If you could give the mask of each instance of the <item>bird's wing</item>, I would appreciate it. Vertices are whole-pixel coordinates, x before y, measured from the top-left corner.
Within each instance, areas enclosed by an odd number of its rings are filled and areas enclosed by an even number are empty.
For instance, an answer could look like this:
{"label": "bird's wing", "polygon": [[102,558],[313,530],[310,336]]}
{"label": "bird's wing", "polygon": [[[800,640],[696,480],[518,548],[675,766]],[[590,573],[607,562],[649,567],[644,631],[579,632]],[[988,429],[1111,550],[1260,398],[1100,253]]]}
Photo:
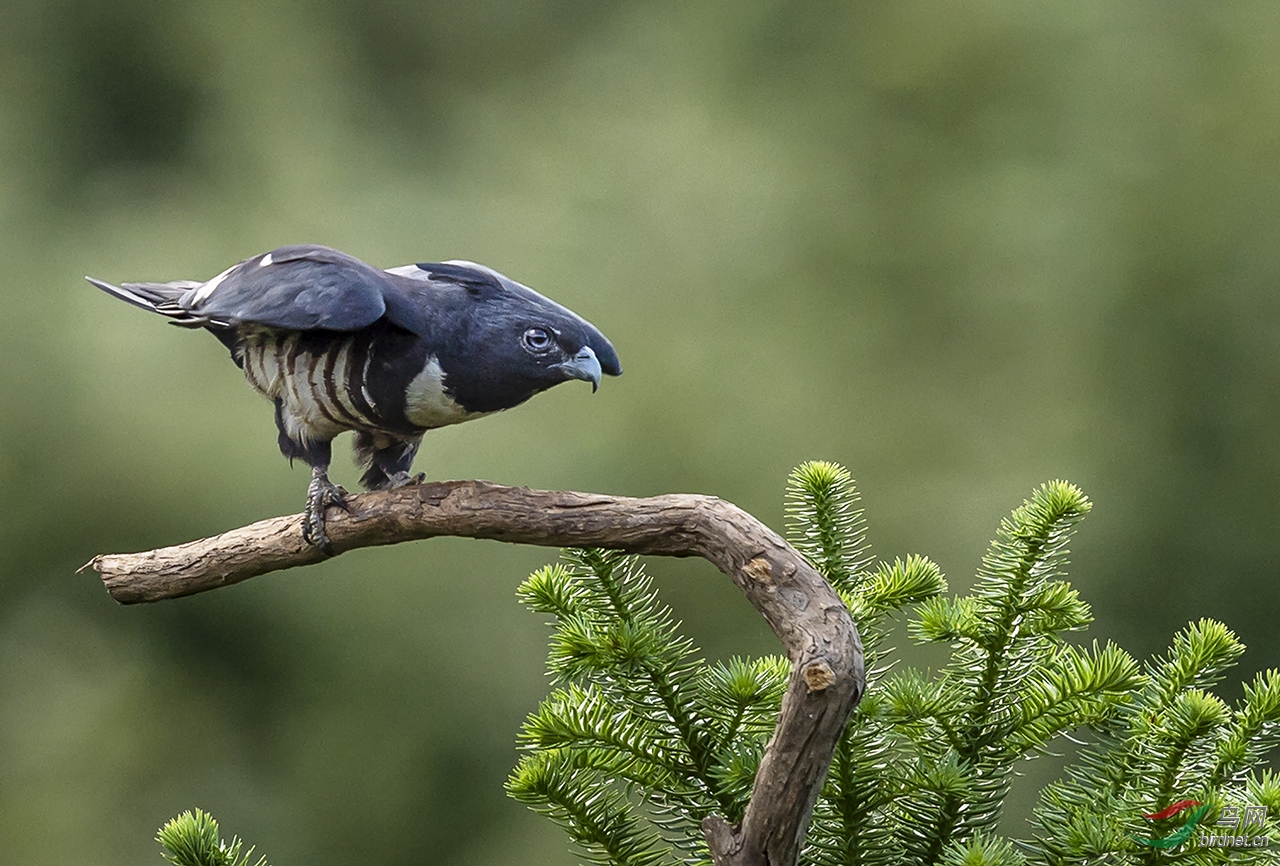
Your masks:
{"label": "bird's wing", "polygon": [[384,315],[386,308],[384,295],[391,287],[386,273],[342,252],[318,245],[301,245],[280,248],[241,262],[212,279],[188,290],[177,303],[193,315],[214,322],[233,324],[249,323],[291,330],[315,329],[349,331],[366,327]]}
{"label": "bird's wing", "polygon": [[442,263],[430,262],[411,264],[387,269],[388,273],[419,280],[453,283],[463,286],[468,286],[476,290],[488,288],[496,290],[501,286],[502,279],[501,275],[489,268],[469,262],[451,261]]}

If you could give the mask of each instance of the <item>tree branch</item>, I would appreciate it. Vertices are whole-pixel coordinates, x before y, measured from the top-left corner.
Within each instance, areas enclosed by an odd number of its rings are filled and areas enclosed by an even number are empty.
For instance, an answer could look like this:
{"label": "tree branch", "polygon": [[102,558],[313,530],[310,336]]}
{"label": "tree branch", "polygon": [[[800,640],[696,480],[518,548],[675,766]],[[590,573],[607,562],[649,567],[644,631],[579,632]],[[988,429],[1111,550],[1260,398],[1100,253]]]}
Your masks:
{"label": "tree branch", "polygon": [[[806,559],[750,514],[713,496],[679,495],[636,498],[506,487],[478,481],[428,483],[352,497],[349,514],[330,508],[327,530],[335,551],[448,535],[557,547],[598,547],[638,554],[703,557],[729,576],[770,624],[793,664],[778,723],[761,763],[742,823],[732,826],[715,814],[703,821],[703,830],[717,866],[791,866],[795,864],[838,739],[865,686],[862,651],[855,624],[835,592]],[[99,555],[91,561],[113,598],[124,604],[159,601],[229,585],[271,571],[318,562],[326,556],[301,538],[301,515],[266,520],[207,539],[141,553]]]}

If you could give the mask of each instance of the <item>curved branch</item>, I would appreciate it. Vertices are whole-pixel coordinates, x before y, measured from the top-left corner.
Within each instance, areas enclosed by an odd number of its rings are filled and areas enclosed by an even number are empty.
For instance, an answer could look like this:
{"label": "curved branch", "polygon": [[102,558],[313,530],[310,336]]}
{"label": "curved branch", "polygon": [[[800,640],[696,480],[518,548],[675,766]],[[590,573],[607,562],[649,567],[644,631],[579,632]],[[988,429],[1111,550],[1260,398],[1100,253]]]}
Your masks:
{"label": "curved branch", "polygon": [[[639,554],[704,557],[731,578],[768,622],[793,663],[777,726],[762,760],[742,823],[732,826],[715,814],[702,822],[716,864],[787,866],[795,864],[837,741],[865,686],[861,643],[849,612],[823,577],[778,535],[742,509],[712,496],[678,495],[636,498],[507,487],[476,481],[430,483],[352,497],[348,514],[332,508],[326,526],[335,551],[447,535],[558,547],[598,547]],[[115,600],[126,604],[155,601],[202,592],[276,570],[319,562],[326,556],[302,539],[300,515],[266,520],[207,539],[141,553],[100,555],[90,562]]]}

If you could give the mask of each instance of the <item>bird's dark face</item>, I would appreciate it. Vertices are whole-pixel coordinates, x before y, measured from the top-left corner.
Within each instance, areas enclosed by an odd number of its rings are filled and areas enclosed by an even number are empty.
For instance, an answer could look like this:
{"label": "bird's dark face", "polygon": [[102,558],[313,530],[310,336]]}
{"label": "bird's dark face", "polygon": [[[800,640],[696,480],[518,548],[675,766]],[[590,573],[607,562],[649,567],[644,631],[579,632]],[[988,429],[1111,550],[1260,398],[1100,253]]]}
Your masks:
{"label": "bird's dark face", "polygon": [[457,403],[470,412],[489,412],[510,408],[555,385],[575,379],[590,382],[594,392],[604,375],[618,376],[622,373],[616,350],[598,329],[571,311],[528,288],[486,268],[465,263],[492,278],[481,285],[469,287],[464,336],[453,345],[453,351],[440,357],[446,388]]}
{"label": "bird's dark face", "polygon": [[519,344],[524,353],[523,364],[513,365],[513,369],[520,367],[524,377],[531,381],[546,381],[550,386],[569,379],[579,379],[591,382],[593,392],[598,388],[603,372],[603,367],[596,352],[582,335],[575,335],[548,322],[541,324],[535,319],[528,322],[529,327],[523,329],[519,339]]}

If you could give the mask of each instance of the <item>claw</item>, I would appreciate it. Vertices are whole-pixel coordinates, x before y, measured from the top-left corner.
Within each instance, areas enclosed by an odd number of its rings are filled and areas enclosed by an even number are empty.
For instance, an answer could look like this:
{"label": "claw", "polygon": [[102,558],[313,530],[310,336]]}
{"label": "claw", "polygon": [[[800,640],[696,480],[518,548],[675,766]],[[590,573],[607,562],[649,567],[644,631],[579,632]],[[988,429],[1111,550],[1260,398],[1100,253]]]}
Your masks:
{"label": "claw", "polygon": [[303,518],[302,532],[304,540],[315,545],[328,556],[333,556],[334,552],[325,528],[325,509],[331,505],[339,507],[350,513],[350,506],[347,500],[348,492],[328,479],[326,469],[319,467],[312,467],[312,479],[308,487],[307,502]]}

